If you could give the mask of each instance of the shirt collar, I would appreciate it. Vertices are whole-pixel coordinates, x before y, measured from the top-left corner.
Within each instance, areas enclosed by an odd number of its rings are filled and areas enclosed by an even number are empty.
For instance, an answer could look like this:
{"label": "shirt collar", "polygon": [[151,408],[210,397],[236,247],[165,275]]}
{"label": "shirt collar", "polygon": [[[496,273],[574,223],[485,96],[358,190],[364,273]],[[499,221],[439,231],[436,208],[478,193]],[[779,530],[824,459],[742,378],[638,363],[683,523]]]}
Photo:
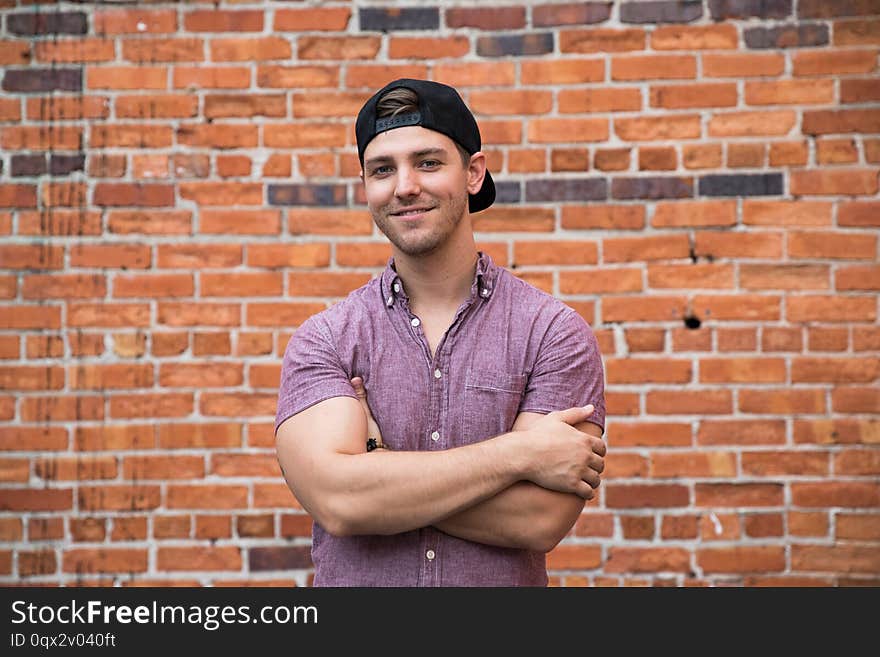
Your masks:
{"label": "shirt collar", "polygon": [[[498,267],[488,254],[478,250],[478,259],[475,272],[474,280],[471,287],[471,300],[475,297],[488,300],[493,293],[498,271]],[[390,257],[381,278],[381,286],[384,302],[387,307],[393,306],[395,301],[399,298],[408,299],[404,287],[403,282],[398,275],[395,266],[393,257]]]}

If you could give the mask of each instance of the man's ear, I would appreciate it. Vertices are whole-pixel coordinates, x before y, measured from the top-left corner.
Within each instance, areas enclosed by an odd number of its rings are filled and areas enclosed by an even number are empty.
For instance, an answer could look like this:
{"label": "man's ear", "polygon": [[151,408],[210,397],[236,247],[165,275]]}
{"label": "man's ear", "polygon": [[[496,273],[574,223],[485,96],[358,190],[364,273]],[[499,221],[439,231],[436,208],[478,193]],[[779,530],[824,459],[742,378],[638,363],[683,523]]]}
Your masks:
{"label": "man's ear", "polygon": [[364,182],[364,173],[363,169],[361,169],[359,175],[361,181]]}
{"label": "man's ear", "polygon": [[486,156],[481,150],[471,155],[467,171],[468,181],[467,187],[469,194],[476,194],[482,186],[486,171]]}

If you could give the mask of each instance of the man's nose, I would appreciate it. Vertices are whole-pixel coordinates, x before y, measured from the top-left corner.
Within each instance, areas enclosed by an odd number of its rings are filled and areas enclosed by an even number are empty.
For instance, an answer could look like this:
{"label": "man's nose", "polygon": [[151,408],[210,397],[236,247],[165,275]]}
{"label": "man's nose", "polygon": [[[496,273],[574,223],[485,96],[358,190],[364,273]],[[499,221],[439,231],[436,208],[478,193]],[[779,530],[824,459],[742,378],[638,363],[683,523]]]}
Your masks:
{"label": "man's nose", "polygon": [[397,182],[395,190],[395,195],[399,198],[417,196],[420,194],[420,188],[418,175],[416,171],[407,167],[401,167],[398,171]]}

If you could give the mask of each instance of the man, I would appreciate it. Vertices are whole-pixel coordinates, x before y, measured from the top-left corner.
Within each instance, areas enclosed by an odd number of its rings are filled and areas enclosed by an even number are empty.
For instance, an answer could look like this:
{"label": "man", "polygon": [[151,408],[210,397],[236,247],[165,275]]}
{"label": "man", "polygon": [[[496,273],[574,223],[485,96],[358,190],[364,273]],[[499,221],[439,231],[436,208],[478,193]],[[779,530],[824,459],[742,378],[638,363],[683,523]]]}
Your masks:
{"label": "man", "polygon": [[547,582],[545,554],[567,534],[600,483],[605,447],[601,438],[605,417],[602,361],[590,326],[570,308],[512,275],[476,249],[470,214],[487,208],[496,198],[476,122],[456,90],[435,82],[401,79],[387,85],[363,105],[355,126],[367,203],[375,223],[391,242],[393,256],[382,274],[329,309],[310,318],[294,333],[284,356],[276,422],[277,455],[289,487],[314,520],[312,551],[316,586],[544,586]]}

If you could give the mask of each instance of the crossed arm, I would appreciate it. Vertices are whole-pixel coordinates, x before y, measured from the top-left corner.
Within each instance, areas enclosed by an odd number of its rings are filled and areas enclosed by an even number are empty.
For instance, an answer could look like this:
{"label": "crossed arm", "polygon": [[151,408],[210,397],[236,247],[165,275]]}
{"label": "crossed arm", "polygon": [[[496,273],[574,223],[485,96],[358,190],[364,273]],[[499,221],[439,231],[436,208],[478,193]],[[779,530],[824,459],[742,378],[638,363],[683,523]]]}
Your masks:
{"label": "crossed arm", "polygon": [[605,446],[599,437],[601,428],[586,421],[591,411],[579,407],[546,415],[521,413],[511,432],[471,445],[435,452],[364,451],[371,420],[366,398],[333,397],[286,420],[278,429],[276,440],[278,457],[288,485],[307,511],[331,534],[342,535],[398,533],[431,525],[451,535],[491,545],[549,551],[568,532],[583,508],[584,500],[592,498],[604,465]]}

